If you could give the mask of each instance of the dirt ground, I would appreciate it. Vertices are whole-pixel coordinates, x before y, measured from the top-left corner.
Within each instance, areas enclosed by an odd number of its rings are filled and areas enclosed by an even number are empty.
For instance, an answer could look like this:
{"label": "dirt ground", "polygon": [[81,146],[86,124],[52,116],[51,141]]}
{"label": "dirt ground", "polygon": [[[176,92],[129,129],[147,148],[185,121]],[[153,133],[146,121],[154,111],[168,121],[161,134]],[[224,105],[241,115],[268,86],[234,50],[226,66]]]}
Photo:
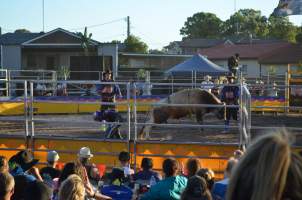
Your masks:
{"label": "dirt ground", "polygon": [[[35,136],[52,136],[78,138],[94,138],[105,139],[105,134],[100,129],[101,123],[93,120],[93,116],[90,114],[84,114],[80,115],[35,115]],[[186,142],[221,143],[239,143],[239,133],[238,129],[231,130],[227,133],[222,133],[224,129],[218,128],[206,128],[202,131],[196,127],[192,128],[168,127],[153,127],[150,136],[152,140]],[[295,144],[302,145],[302,131],[298,130],[290,130],[293,128],[302,128],[302,115],[282,115],[284,114],[274,115],[269,113],[264,115],[260,114],[252,114],[252,138],[273,131],[273,127],[283,127],[288,128],[291,132],[291,134],[296,136],[296,140]],[[5,135],[25,135],[24,116],[0,116],[0,134]],[[223,125],[223,121],[217,120],[213,116],[209,115],[205,117],[205,124],[210,125]],[[195,124],[194,119],[183,119],[181,120],[170,120],[169,123],[182,124],[186,123]],[[124,124],[121,128],[121,132],[124,138],[127,138],[128,125]],[[138,122],[142,123],[146,121],[146,115],[142,113],[138,115]],[[134,139],[134,127],[131,123],[131,139]],[[232,122],[231,125],[235,125],[239,122]],[[138,127],[138,131],[139,133],[142,127]],[[122,117],[126,118],[126,114]]]}

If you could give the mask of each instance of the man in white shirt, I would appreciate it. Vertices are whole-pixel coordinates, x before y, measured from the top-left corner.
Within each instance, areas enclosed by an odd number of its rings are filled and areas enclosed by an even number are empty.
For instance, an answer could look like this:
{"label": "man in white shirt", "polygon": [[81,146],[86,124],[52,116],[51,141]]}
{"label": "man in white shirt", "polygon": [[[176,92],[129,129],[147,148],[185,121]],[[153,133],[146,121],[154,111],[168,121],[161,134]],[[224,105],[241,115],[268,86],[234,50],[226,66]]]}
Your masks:
{"label": "man in white shirt", "polygon": [[211,80],[211,76],[208,75],[204,77],[204,81],[201,82],[201,89],[205,90],[211,93],[211,90],[214,86],[213,82]]}

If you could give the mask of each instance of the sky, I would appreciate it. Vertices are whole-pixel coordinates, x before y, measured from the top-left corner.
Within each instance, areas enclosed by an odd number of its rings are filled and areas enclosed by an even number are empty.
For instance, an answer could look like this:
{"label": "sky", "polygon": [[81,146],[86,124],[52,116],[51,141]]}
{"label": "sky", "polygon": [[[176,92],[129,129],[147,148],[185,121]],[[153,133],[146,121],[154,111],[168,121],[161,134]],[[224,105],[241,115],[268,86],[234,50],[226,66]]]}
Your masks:
{"label": "sky", "polygon": [[[182,37],[179,32],[183,26],[187,18],[198,12],[210,12],[216,14],[220,19],[225,20],[233,14],[235,9],[251,8],[261,11],[263,15],[269,16],[277,5],[279,0],[105,0],[44,0],[44,13],[45,33],[59,27],[72,31],[79,31],[83,32],[84,26],[100,25],[88,28],[88,32],[93,34],[93,39],[103,42],[109,42],[113,40],[118,40],[122,41],[126,38],[127,32],[127,24],[125,18],[130,15],[130,30],[131,34],[138,36],[148,45],[150,49],[160,49],[164,46],[168,45],[170,41],[179,41]],[[3,33],[10,32],[20,28],[25,28],[33,32],[39,32],[43,30],[42,15],[42,5],[43,0],[0,0],[0,24]],[[302,16],[290,16],[290,21],[297,25],[302,25]]]}

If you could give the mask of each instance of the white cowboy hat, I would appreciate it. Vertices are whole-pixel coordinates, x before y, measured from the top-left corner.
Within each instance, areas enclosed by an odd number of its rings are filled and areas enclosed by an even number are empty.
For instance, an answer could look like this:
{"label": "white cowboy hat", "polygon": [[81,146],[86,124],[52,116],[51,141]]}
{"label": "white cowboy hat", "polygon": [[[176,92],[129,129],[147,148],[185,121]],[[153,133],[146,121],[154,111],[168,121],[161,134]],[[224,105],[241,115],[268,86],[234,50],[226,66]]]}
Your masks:
{"label": "white cowboy hat", "polygon": [[79,150],[78,157],[83,158],[89,158],[93,157],[93,153],[92,155],[91,152],[89,148],[87,147],[83,147]]}
{"label": "white cowboy hat", "polygon": [[208,75],[206,75],[205,77],[204,75],[204,80],[210,80],[212,77]]}

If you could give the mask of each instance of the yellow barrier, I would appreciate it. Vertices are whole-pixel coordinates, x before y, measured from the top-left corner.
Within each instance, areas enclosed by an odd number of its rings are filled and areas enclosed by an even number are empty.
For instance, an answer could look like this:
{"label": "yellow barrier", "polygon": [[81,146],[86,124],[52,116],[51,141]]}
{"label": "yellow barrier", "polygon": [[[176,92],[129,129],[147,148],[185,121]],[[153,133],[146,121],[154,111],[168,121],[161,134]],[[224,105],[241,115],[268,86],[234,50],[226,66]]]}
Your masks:
{"label": "yellow barrier", "polygon": [[[100,108],[100,103],[97,102],[92,104],[79,103],[67,102],[34,102],[33,106],[34,108],[34,112],[37,114],[73,114],[86,113],[90,113],[94,112]],[[20,115],[24,114],[24,103],[22,102],[1,102],[0,105],[0,115],[6,115],[4,116],[15,115]],[[150,110],[150,106],[146,105],[141,105],[136,107],[138,112],[144,111],[148,111]],[[117,110],[121,112],[126,112],[128,108],[126,104],[122,104],[117,106]],[[133,104],[135,103],[131,99],[130,104],[131,109],[133,109]],[[157,100],[150,100],[152,101],[147,102],[151,103]],[[126,101],[121,101],[122,103],[126,103]],[[146,100],[141,100],[144,101]]]}
{"label": "yellow barrier", "polygon": [[[132,164],[136,163],[136,168],[140,168],[140,164],[143,157],[149,157],[153,159],[154,163],[154,168],[157,170],[161,170],[163,160],[168,157],[174,157],[181,163],[185,164],[189,157],[193,157],[198,158],[201,162],[203,167],[210,168],[217,172],[217,177],[222,178],[222,173],[225,167],[228,158],[233,155],[233,151],[238,147],[235,145],[231,146],[213,145],[191,144],[177,144],[155,143],[137,143],[136,150],[137,155],[134,161],[134,147],[131,143],[130,151],[132,154]],[[66,163],[75,160],[79,149],[84,146],[90,147],[94,155],[92,162],[100,164],[104,164],[110,168],[118,165],[118,156],[119,152],[128,150],[128,142],[112,141],[77,140],[67,139],[50,139],[36,138],[33,143],[29,146],[34,148],[34,156],[39,159],[41,163],[46,163],[47,151],[50,150],[56,150],[60,156],[60,162]],[[1,138],[0,141],[1,148],[0,149],[0,155],[3,155],[9,158],[20,150],[26,148],[24,138]]]}

